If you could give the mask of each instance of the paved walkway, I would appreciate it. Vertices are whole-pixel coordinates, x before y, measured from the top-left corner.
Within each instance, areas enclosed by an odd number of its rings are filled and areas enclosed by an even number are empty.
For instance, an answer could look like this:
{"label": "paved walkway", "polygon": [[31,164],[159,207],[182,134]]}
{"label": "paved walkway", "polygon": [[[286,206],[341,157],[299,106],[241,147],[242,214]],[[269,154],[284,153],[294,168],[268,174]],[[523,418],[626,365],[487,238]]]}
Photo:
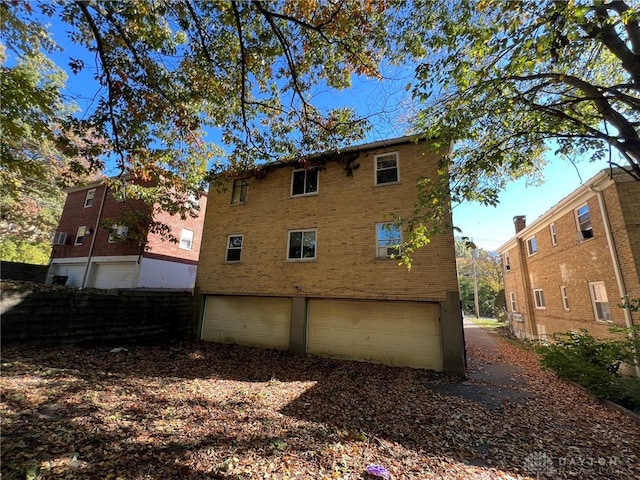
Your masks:
{"label": "paved walkway", "polygon": [[517,365],[509,364],[501,357],[496,340],[488,333],[472,322],[465,319],[464,324],[465,341],[467,348],[467,357],[470,358],[469,350],[483,353],[480,355],[474,355],[468,369],[466,380],[443,385],[437,390],[444,394],[457,396],[482,403],[493,409],[499,409],[503,402],[534,396],[528,389],[526,380],[517,373],[521,370]]}

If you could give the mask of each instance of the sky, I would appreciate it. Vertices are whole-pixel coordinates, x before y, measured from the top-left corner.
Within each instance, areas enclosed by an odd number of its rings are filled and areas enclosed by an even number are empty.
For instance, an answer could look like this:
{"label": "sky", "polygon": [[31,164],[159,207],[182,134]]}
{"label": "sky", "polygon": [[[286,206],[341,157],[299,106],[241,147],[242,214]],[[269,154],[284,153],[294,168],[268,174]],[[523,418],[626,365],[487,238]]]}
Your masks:
{"label": "sky", "polygon": [[[549,156],[544,172],[545,182],[540,185],[527,185],[524,179],[509,184],[499,197],[500,203],[495,208],[469,203],[454,206],[453,213],[454,224],[480,248],[493,251],[512,237],[515,233],[512,218],[517,215],[525,215],[529,224],[605,167],[605,164],[595,164],[584,161],[574,165],[566,160]],[[372,117],[373,128],[363,143],[405,136],[408,119],[415,108],[405,87],[413,78],[413,69],[408,67],[396,67],[385,65],[383,75],[388,78],[382,82],[372,79],[354,78],[353,88],[346,91],[317,90],[311,100],[320,107],[329,108],[341,106],[353,106],[361,116]],[[54,38],[65,50],[53,56],[57,64],[68,71],[68,94],[77,98],[80,110],[90,109],[96,100],[96,85],[92,77],[95,72],[95,58],[89,52],[81,50],[67,39],[68,26],[54,18],[49,20]],[[86,67],[78,76],[66,69],[69,57],[80,58],[86,60]],[[215,131],[209,138],[215,141],[219,136]]]}

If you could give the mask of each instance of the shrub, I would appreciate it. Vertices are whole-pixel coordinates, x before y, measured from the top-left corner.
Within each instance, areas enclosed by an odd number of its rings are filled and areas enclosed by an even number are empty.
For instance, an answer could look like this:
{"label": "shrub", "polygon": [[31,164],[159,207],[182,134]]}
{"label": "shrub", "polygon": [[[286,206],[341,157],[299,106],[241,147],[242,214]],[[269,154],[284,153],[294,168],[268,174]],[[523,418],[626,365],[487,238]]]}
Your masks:
{"label": "shrub", "polygon": [[631,338],[625,337],[613,340],[600,340],[595,338],[584,329],[579,332],[571,332],[553,335],[554,343],[541,346],[537,349],[542,355],[542,361],[543,365],[554,370],[561,377],[579,383],[596,396],[603,399],[607,399],[640,413],[640,379],[621,376],[619,372],[620,367],[623,363],[634,364],[635,360],[635,337]]}

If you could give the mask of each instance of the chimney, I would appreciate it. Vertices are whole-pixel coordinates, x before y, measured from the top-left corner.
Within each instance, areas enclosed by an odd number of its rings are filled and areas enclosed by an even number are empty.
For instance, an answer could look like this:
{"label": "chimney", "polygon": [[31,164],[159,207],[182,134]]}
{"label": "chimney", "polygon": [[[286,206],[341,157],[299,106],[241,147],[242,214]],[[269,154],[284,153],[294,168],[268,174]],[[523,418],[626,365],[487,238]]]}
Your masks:
{"label": "chimney", "polygon": [[514,216],[513,219],[516,234],[525,229],[526,225],[526,216],[522,215],[517,215],[519,216]]}

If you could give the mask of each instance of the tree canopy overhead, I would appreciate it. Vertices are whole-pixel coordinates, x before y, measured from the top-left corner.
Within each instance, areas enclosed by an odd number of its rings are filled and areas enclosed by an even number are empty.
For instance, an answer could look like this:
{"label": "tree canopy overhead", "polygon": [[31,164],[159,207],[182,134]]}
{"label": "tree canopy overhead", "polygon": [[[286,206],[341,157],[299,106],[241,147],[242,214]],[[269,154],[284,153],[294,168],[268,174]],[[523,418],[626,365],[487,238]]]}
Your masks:
{"label": "tree canopy overhead", "polygon": [[494,205],[498,193],[508,179],[535,171],[549,148],[557,148],[556,153],[572,159],[587,156],[606,165],[621,167],[636,180],[640,180],[640,3],[619,0],[580,0],[568,1],[542,0],[462,0],[454,2],[434,2],[415,0],[415,8],[422,13],[408,19],[407,46],[413,53],[424,57],[416,70],[415,96],[423,108],[417,118],[416,129],[433,137],[458,140],[452,161],[449,165],[454,200],[471,199]]}

